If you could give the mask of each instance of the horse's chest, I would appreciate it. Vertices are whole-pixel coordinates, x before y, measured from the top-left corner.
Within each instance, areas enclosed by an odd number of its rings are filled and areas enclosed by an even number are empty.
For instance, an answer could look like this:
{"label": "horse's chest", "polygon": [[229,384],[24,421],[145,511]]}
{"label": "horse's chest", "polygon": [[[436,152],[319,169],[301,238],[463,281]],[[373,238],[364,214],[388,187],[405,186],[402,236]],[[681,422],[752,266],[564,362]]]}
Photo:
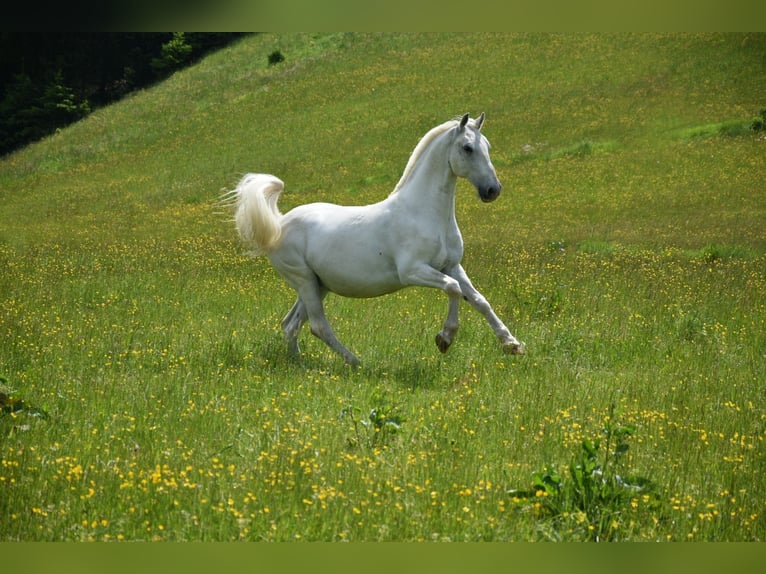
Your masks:
{"label": "horse's chest", "polygon": [[459,235],[448,234],[433,238],[429,243],[427,259],[433,268],[441,270],[458,264],[462,260],[463,245]]}

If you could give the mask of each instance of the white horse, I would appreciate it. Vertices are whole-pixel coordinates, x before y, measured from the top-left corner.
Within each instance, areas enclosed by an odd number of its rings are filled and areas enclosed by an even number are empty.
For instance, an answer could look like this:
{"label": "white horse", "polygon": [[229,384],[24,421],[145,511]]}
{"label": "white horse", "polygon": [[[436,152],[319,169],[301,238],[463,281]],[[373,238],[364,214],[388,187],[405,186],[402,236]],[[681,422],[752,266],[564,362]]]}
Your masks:
{"label": "white horse", "polygon": [[442,329],[435,338],[440,352],[447,352],[458,330],[458,307],[462,297],[486,318],[507,353],[522,354],[525,348],[496,315],[488,302],[474,287],[462,266],[463,242],[455,217],[456,178],[465,177],[475,186],[482,201],[489,202],[498,197],[502,187],[489,157],[489,142],[480,132],[485,117],[483,112],[477,119],[469,120],[468,114],[435,127],[422,138],[414,150],[400,180],[390,195],[381,202],[365,206],[342,206],[325,203],[305,204],[282,215],[276,203],[284,185],[278,177],[265,174],[247,174],[228,195],[236,203],[235,222],[240,236],[254,256],[267,254],[272,264],[288,284],[297,291],[298,299],[281,323],[291,353],[299,356],[298,334],[303,324],[309,319],[311,332],[344,358],[349,365],[358,365],[359,359],[337,339],[325,315],[322,301],[329,291],[347,297],[367,298],[387,294],[408,286],[424,286],[443,290],[449,296],[449,310]]}

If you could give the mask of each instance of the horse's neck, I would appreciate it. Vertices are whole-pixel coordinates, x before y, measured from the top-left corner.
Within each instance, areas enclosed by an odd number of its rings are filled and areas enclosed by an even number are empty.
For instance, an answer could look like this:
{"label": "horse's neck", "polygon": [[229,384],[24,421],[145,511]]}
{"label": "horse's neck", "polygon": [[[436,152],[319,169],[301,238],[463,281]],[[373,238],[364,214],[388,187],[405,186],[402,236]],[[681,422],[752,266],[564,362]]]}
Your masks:
{"label": "horse's neck", "polygon": [[448,132],[438,137],[422,154],[408,178],[397,192],[391,197],[407,206],[408,210],[422,211],[440,219],[449,218],[454,219],[455,205],[455,195],[457,179],[449,167],[447,156],[450,141]]}

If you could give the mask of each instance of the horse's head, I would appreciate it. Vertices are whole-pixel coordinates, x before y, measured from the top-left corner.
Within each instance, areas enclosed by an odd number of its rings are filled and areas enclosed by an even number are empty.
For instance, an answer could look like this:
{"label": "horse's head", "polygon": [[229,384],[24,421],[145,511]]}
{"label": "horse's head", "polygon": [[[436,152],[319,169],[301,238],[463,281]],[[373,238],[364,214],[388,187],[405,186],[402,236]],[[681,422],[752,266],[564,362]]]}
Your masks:
{"label": "horse's head", "polygon": [[480,199],[484,202],[491,202],[499,196],[502,187],[489,156],[489,142],[480,132],[485,118],[484,111],[480,116],[473,121],[469,121],[469,115],[465,114],[455,129],[455,134],[449,154],[449,165],[455,175],[469,180],[477,189]]}

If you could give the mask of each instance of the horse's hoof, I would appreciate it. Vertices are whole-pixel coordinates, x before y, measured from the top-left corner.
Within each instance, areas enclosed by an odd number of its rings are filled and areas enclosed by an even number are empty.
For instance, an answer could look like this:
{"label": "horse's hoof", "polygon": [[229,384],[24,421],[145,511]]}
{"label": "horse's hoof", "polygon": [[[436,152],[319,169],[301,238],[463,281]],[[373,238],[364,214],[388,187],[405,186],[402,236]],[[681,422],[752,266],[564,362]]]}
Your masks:
{"label": "horse's hoof", "polygon": [[524,343],[509,343],[503,345],[503,350],[506,354],[517,355],[522,355],[526,354],[526,348]]}
{"label": "horse's hoof", "polygon": [[354,358],[346,358],[345,360],[346,366],[352,369],[356,369],[361,365],[361,361],[356,357],[352,357]]}
{"label": "horse's hoof", "polygon": [[451,344],[451,341],[447,341],[442,335],[441,333],[436,335],[435,341],[437,347],[441,353],[446,353],[449,348]]}

